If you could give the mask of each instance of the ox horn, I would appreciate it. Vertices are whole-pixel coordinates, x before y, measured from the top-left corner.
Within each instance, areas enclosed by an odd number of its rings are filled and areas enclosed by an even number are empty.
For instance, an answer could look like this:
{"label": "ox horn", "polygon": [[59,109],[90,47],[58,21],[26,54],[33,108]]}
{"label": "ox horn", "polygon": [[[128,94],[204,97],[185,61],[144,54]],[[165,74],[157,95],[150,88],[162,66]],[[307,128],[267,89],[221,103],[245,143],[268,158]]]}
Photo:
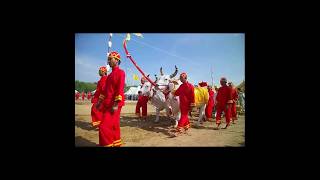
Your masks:
{"label": "ox horn", "polygon": [[154,83],[157,83],[158,79],[157,75],[156,74],[154,75],[156,80],[155,79]]}
{"label": "ox horn", "polygon": [[171,77],[169,78],[172,78],[176,76],[178,72],[178,69],[176,65],[175,66],[175,72],[169,76]]}
{"label": "ox horn", "polygon": [[164,75],[162,70],[162,66],[160,69],[160,75],[163,76]]}

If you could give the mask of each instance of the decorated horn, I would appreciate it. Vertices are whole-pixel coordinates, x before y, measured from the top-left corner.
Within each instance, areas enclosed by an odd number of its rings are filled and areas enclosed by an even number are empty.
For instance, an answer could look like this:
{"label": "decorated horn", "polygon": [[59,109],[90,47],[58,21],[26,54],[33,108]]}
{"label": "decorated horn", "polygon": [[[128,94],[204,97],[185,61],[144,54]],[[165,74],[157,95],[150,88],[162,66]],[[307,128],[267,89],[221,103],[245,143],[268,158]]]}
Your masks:
{"label": "decorated horn", "polygon": [[169,76],[171,77],[169,78],[172,78],[176,76],[178,72],[178,69],[176,65],[175,66],[175,72]]}

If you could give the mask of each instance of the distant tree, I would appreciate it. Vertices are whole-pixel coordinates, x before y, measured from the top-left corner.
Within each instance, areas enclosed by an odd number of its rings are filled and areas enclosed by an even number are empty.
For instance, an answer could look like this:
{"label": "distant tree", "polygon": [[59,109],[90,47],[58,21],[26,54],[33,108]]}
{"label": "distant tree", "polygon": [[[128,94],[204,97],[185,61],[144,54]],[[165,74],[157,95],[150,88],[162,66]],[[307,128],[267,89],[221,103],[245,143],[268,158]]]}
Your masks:
{"label": "distant tree", "polygon": [[[94,83],[88,82],[84,82],[77,80],[75,80],[75,89],[79,91],[80,92],[86,92],[93,91],[95,90],[97,86],[97,82],[92,82]],[[124,88],[125,92],[131,87],[129,87],[125,86],[125,90]]]}
{"label": "distant tree", "polygon": [[88,82],[83,82],[76,80],[75,83],[75,89],[79,91],[80,92],[87,92],[92,91],[96,89],[96,84]]}
{"label": "distant tree", "polygon": [[245,81],[243,81],[236,87],[238,88],[242,89],[240,90],[244,92],[245,90]]}

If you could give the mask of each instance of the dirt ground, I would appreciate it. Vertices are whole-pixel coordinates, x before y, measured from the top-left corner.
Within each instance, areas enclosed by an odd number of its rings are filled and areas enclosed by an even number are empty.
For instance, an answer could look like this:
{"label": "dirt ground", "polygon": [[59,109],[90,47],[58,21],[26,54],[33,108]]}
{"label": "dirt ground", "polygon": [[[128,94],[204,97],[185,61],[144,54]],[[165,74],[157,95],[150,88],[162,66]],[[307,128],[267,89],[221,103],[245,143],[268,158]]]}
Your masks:
{"label": "dirt ground", "polygon": [[[215,122],[205,122],[199,126],[195,126],[195,120],[197,120],[197,112],[192,113],[193,117],[189,117],[190,119],[191,127],[188,134],[182,134],[181,136],[175,137],[170,136],[169,131],[172,127],[174,122],[165,116],[165,111],[161,112],[159,123],[154,123],[155,117],[155,108],[150,104],[148,104],[148,116],[147,121],[141,121],[135,115],[135,109],[136,101],[126,101],[126,105],[122,108],[120,121],[121,137],[124,143],[123,147],[158,147],[162,146],[173,147],[241,147],[245,146],[245,116],[238,116],[238,120],[227,129],[223,129],[215,130]],[[97,147],[99,142],[98,131],[91,126],[91,103],[88,101],[77,100],[75,104],[75,146],[90,146]],[[223,117],[221,127],[225,127],[225,120]]]}

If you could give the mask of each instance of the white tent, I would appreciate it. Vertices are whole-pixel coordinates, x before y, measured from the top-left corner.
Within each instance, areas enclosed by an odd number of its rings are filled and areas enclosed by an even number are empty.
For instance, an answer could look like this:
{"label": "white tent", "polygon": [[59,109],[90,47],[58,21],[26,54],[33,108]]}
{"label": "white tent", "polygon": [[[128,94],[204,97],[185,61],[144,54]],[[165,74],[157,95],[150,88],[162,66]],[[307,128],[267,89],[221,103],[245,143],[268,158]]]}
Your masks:
{"label": "white tent", "polygon": [[76,91],[75,89],[75,93],[78,93],[77,89]]}
{"label": "white tent", "polygon": [[128,95],[138,95],[138,91],[140,90],[140,86],[136,87],[130,87],[130,89],[126,92],[123,94]]}
{"label": "white tent", "polygon": [[137,100],[138,98],[138,91],[140,90],[140,86],[136,87],[130,87],[128,91],[124,93],[127,100]]}

